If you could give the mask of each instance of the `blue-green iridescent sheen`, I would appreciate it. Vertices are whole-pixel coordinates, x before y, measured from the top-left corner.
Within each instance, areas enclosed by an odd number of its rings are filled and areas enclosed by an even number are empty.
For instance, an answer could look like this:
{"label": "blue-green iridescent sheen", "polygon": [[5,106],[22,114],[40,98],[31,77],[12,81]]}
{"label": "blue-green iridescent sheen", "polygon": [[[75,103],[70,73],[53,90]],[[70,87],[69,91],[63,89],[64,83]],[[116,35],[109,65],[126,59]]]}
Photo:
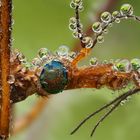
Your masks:
{"label": "blue-green iridescent sheen", "polygon": [[48,63],[44,66],[39,78],[40,82],[41,85],[44,90],[51,94],[54,94],[62,92],[67,84],[68,84],[68,79],[67,70],[65,66],[59,61],[55,60],[53,60],[49,63]]}

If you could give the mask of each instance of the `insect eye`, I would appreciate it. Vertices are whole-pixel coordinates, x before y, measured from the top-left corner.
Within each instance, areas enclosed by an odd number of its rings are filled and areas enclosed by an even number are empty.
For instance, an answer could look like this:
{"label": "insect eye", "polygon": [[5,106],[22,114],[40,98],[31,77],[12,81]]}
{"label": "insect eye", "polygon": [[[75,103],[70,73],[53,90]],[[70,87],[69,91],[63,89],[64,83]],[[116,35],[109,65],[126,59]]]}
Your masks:
{"label": "insect eye", "polygon": [[63,91],[63,90],[67,84],[68,82],[67,70],[66,67],[59,61],[53,60],[49,63],[48,63],[45,65],[44,66],[39,78],[40,83],[43,89],[47,92],[53,94],[55,94]]}

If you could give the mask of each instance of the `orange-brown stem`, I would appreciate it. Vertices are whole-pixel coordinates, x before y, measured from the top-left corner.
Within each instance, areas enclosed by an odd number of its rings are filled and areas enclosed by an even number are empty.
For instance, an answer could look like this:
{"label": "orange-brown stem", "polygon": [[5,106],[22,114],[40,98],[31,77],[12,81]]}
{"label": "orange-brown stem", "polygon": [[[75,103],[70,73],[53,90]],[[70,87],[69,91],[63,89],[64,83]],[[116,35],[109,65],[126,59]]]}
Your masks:
{"label": "orange-brown stem", "polygon": [[97,89],[103,86],[106,86],[114,90],[116,89],[120,89],[127,85],[128,81],[131,81],[132,77],[132,73],[128,73],[120,72],[113,70],[112,66],[114,66],[111,64],[99,64],[101,65],[85,67],[72,69],[72,71],[69,71],[69,75],[70,79],[69,84],[66,89],[86,88],[97,88]]}
{"label": "orange-brown stem", "polygon": [[27,128],[28,125],[29,127],[31,123],[35,121],[35,120],[40,114],[44,108],[47,102],[48,102],[48,98],[43,99],[45,98],[41,99],[40,98],[34,107],[33,107],[29,113],[15,122],[14,127],[12,131],[12,136],[13,134],[17,134],[17,133],[22,131]]}
{"label": "orange-brown stem", "polygon": [[78,55],[77,55],[75,59],[74,57],[74,59],[71,65],[73,66],[71,67],[75,67],[78,62],[88,55],[91,50],[91,49],[86,48],[82,48]]}
{"label": "orange-brown stem", "polygon": [[9,134],[9,130],[10,114],[10,86],[8,82],[8,77],[10,73],[10,47],[11,29],[11,0],[1,0],[1,7],[0,24],[1,28],[0,39],[0,55],[1,67],[1,89],[2,87],[1,94],[1,102],[0,119],[0,134],[3,139],[7,139]]}

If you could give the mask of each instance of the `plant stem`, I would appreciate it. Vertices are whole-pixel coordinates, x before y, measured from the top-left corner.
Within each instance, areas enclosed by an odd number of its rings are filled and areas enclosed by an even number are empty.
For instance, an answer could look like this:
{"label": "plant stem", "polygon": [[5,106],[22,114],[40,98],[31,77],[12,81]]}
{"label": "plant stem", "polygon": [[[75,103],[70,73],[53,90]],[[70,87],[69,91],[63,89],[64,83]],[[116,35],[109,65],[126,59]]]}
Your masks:
{"label": "plant stem", "polygon": [[1,7],[0,24],[1,29],[0,32],[0,51],[1,49],[0,56],[0,60],[1,78],[1,89],[2,87],[1,94],[1,102],[0,119],[0,135],[3,140],[7,139],[9,135],[9,131],[10,115],[10,86],[8,82],[8,77],[10,74],[10,48],[11,30],[11,7],[12,3],[11,0],[1,0]]}

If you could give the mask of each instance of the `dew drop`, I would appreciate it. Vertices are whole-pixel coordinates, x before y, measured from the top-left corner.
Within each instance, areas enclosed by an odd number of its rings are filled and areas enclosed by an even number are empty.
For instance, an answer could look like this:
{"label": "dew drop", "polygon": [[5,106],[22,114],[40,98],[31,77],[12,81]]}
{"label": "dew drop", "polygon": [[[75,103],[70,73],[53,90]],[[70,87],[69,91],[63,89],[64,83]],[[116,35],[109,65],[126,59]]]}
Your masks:
{"label": "dew drop", "polygon": [[118,11],[114,11],[112,14],[113,19],[114,18],[118,18],[120,16],[120,12]]}
{"label": "dew drop", "polygon": [[24,64],[25,68],[28,69],[32,68],[33,66],[31,63],[27,62],[25,63]]}
{"label": "dew drop", "polygon": [[98,36],[97,39],[98,44],[99,43],[103,43],[104,41],[104,37],[102,36]]}
{"label": "dew drop", "polygon": [[115,21],[116,23],[120,23],[120,19],[118,18],[116,18]]}
{"label": "dew drop", "polygon": [[26,60],[25,56],[21,53],[19,53],[18,56],[19,61],[23,62],[27,61]]}
{"label": "dew drop", "polygon": [[104,61],[101,63],[106,64],[109,62],[107,60],[102,60]]}
{"label": "dew drop", "polygon": [[13,100],[10,100],[10,104],[14,103],[13,102]]}
{"label": "dew drop", "polygon": [[95,22],[92,26],[92,30],[96,33],[101,33],[102,31],[102,27],[100,22]]}
{"label": "dew drop", "polygon": [[71,1],[70,6],[72,9],[76,9],[76,5],[73,1],[72,3]]}
{"label": "dew drop", "polygon": [[101,15],[101,21],[103,21],[105,23],[109,23],[111,20],[111,14],[108,12],[103,12]]}
{"label": "dew drop", "polygon": [[133,7],[129,4],[123,4],[120,9],[121,14],[124,16],[133,15]]}
{"label": "dew drop", "polygon": [[79,28],[83,28],[83,24],[80,23],[79,26]]}
{"label": "dew drop", "polygon": [[75,17],[71,17],[69,21],[70,24],[76,24],[76,18]]}
{"label": "dew drop", "polygon": [[11,25],[14,25],[15,22],[13,18],[11,21]]}
{"label": "dew drop", "polygon": [[104,29],[103,31],[105,35],[106,34],[108,33],[108,29]]}
{"label": "dew drop", "polygon": [[70,52],[68,53],[70,54],[68,54],[70,58],[73,58],[74,59],[76,55],[76,53],[72,51]]}
{"label": "dew drop", "polygon": [[8,78],[8,82],[9,84],[13,84],[15,82],[15,78],[14,75],[9,75]]}
{"label": "dew drop", "polygon": [[132,59],[130,63],[131,63],[133,71],[134,70],[138,70],[140,67],[140,59],[136,58],[134,59]]}
{"label": "dew drop", "polygon": [[49,57],[44,55],[41,59],[41,63],[42,61],[43,63],[49,60]]}
{"label": "dew drop", "polygon": [[78,38],[78,32],[76,31],[75,30],[72,34],[72,35],[74,38]]}
{"label": "dew drop", "polygon": [[46,48],[41,48],[38,52],[39,57],[42,58],[44,56],[50,55],[50,51]]}
{"label": "dew drop", "polygon": [[57,54],[60,56],[67,56],[69,51],[69,48],[67,46],[63,45],[62,46],[61,45],[57,51]]}
{"label": "dew drop", "polygon": [[32,64],[36,66],[40,66],[41,64],[41,60],[39,58],[35,58],[32,60]]}
{"label": "dew drop", "polygon": [[93,39],[90,37],[84,37],[82,41],[85,45],[86,48],[91,48],[93,45]]}
{"label": "dew drop", "polygon": [[78,10],[82,11],[83,9],[83,4],[82,0],[72,0],[71,7],[71,8],[76,9],[77,5],[78,6]]}
{"label": "dew drop", "polygon": [[122,107],[126,102],[126,100],[122,100],[120,104]]}
{"label": "dew drop", "polygon": [[126,59],[122,60],[120,60],[117,64],[116,62],[116,66],[115,64],[117,70],[123,72],[130,72],[132,69],[130,62]]}
{"label": "dew drop", "polygon": [[76,24],[74,24],[70,23],[69,25],[69,29],[72,31],[76,30]]}
{"label": "dew drop", "polygon": [[93,58],[91,58],[90,61],[90,65],[93,66],[97,65],[98,61],[99,60],[95,57]]}
{"label": "dew drop", "polygon": [[111,23],[109,23],[108,26],[111,27],[114,25]]}
{"label": "dew drop", "polygon": [[81,3],[83,1],[81,0],[73,0],[73,3],[77,4],[77,5]]}
{"label": "dew drop", "polygon": [[78,9],[79,9],[79,10],[81,13],[84,9],[83,5],[80,5]]}

